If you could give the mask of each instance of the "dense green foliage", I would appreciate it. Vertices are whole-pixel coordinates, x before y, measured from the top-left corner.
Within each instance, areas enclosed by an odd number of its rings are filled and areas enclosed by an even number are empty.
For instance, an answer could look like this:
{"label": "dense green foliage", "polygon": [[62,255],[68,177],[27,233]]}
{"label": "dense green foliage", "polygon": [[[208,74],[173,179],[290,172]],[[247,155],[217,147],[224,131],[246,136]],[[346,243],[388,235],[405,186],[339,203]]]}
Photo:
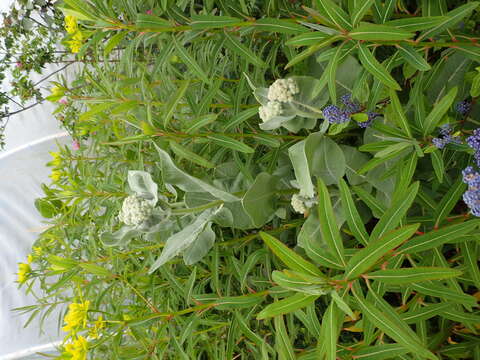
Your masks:
{"label": "dense green foliage", "polygon": [[213,0],[207,1],[65,0],[58,5],[66,15],[78,18],[78,29],[71,30],[64,41],[81,41],[78,57],[96,59],[84,66],[71,83],[59,78],[52,100],[66,99],[56,113],[81,143],[78,149],[61,148],[51,163],[53,184],[44,187],[45,195],[35,205],[52,224],[35,243],[31,270],[23,271],[25,285],[39,283],[48,295],[24,310],[41,319],[56,307],[73,303],[66,318],[65,360],[86,344],[90,358],[123,359],[479,359],[478,322],[478,228],[480,223],[461,199],[468,186],[462,181],[462,170],[475,163],[475,150],[464,141],[478,125],[480,83],[478,33],[478,1],[340,0],[285,1]]}

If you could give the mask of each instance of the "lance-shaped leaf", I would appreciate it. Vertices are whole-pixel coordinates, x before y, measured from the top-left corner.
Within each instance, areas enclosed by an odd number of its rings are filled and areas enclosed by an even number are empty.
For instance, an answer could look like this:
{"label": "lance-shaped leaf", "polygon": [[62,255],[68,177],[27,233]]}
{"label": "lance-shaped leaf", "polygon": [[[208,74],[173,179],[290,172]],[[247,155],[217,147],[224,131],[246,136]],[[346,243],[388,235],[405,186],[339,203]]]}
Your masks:
{"label": "lance-shaped leaf", "polygon": [[289,46],[309,46],[317,44],[321,41],[329,36],[328,34],[318,31],[314,31],[316,32],[310,32],[298,35],[286,41],[285,44]]}
{"label": "lance-shaped leaf", "polygon": [[199,15],[192,15],[192,20],[191,25],[193,30],[201,30],[217,28],[232,27],[242,23],[242,20],[237,18],[226,16]]}
{"label": "lance-shaped leaf", "polygon": [[279,315],[274,318],[275,332],[275,347],[277,351],[278,355],[278,359],[287,360],[295,360],[296,358],[293,347],[292,342],[288,334],[284,321],[283,316]]}
{"label": "lance-shaped leaf", "polygon": [[428,29],[434,27],[447,20],[449,20],[447,16],[429,16],[425,17],[409,17],[401,19],[392,20],[385,23],[387,25],[393,26],[406,31],[414,32]]}
{"label": "lance-shaped leaf", "polygon": [[322,321],[321,335],[319,341],[322,345],[323,350],[325,354],[325,359],[330,360],[336,360],[337,341],[339,333],[339,310],[335,302],[331,302],[324,314]]}
{"label": "lance-shaped leaf", "polygon": [[395,120],[398,126],[403,129],[403,130],[405,134],[406,135],[411,138],[413,136],[412,135],[409,123],[399,99],[397,93],[392,89],[390,89],[389,93],[392,106],[395,116]]}
{"label": "lance-shaped leaf", "polygon": [[442,303],[429,305],[413,311],[409,311],[400,315],[403,321],[404,321],[408,324],[410,324],[421,321],[429,319],[452,307],[452,303],[444,302]]}
{"label": "lance-shaped leaf", "polygon": [[371,233],[370,240],[375,240],[381,237],[390,230],[396,227],[401,221],[403,217],[411,206],[415,198],[418,191],[419,186],[419,182],[416,182],[408,188],[406,194],[401,194],[395,198],[391,206],[381,217],[378,222],[375,226]]}
{"label": "lance-shaped leaf", "polygon": [[287,266],[292,270],[311,275],[320,277],[325,278],[325,275],[314,265],[303,258],[274,237],[264,232],[260,232],[260,236],[266,244],[278,258]]}
{"label": "lance-shaped leaf", "polygon": [[476,297],[456,291],[438,283],[430,282],[426,282],[424,283],[415,283],[410,285],[412,289],[422,294],[437,297],[453,302],[465,305],[466,306],[475,306],[477,303]]}
{"label": "lance-shaped leaf", "polygon": [[196,294],[192,296],[194,300],[203,304],[212,304],[217,310],[221,310],[244,309],[251,308],[256,305],[264,301],[266,296],[266,292],[257,292],[257,293],[245,295],[237,296],[230,296],[220,297],[216,294]]}
{"label": "lance-shaped leaf", "polygon": [[454,208],[458,201],[462,196],[467,187],[462,178],[458,178],[450,187],[448,191],[442,199],[440,203],[436,206],[435,211],[434,220],[435,218],[435,226],[438,227],[443,220],[447,217]]}
{"label": "lance-shaped leaf", "polygon": [[255,150],[249,146],[242,142],[227,136],[219,134],[213,134],[215,135],[210,135],[207,137],[220,146],[236,151],[242,152],[245,153],[253,153]]}
{"label": "lance-shaped leaf", "polygon": [[264,31],[269,32],[274,32],[286,34],[297,34],[308,31],[308,29],[288,19],[267,18],[263,18],[256,21],[253,25],[256,30]]}
{"label": "lance-shaped leaf", "polygon": [[318,213],[320,225],[320,231],[323,239],[336,259],[340,264],[345,265],[343,242],[342,239],[333,210],[328,190],[324,182],[320,178],[318,181]]}
{"label": "lance-shaped leaf", "polygon": [[414,268],[388,269],[368,273],[365,277],[383,282],[389,284],[399,285],[400,284],[408,284],[418,282],[445,279],[459,276],[463,273],[456,269],[433,267],[416,267]]}
{"label": "lance-shaped leaf", "polygon": [[420,34],[420,35],[417,41],[420,41],[425,38],[429,38],[446,30],[452,27],[461,21],[465,17],[469,15],[474,9],[478,7],[479,3],[480,2],[474,1],[461,6],[455,8],[447,13],[444,19],[432,27]]}
{"label": "lance-shaped leaf", "polygon": [[260,320],[272,317],[289,313],[305,307],[309,305],[315,301],[319,297],[315,295],[310,295],[301,293],[297,293],[297,294],[273,303],[266,306],[257,316],[257,320]]}
{"label": "lance-shaped leaf", "polygon": [[363,348],[355,352],[355,358],[362,359],[377,360],[396,359],[394,358],[402,359],[401,355],[403,355],[410,351],[403,346],[398,344],[386,344],[380,345],[370,346]]}
{"label": "lance-shaped leaf", "polygon": [[225,32],[224,35],[226,40],[225,42],[225,46],[234,52],[239,56],[255,66],[261,67],[263,68],[267,66],[263,60],[258,57],[255,53],[243,44],[238,40]]}
{"label": "lance-shaped leaf", "polygon": [[327,76],[328,82],[328,86],[330,98],[332,104],[336,104],[337,100],[336,85],[337,87],[336,80],[337,69],[340,61],[340,57],[342,53],[342,48],[345,43],[343,43],[337,47],[336,51],[332,57],[331,57],[326,69]]}
{"label": "lance-shaped leaf", "polygon": [[349,30],[352,28],[352,24],[351,24],[348,16],[343,9],[331,0],[315,0],[316,6],[321,16],[322,16],[330,23],[334,25],[338,28],[344,30]]}
{"label": "lance-shaped leaf", "polygon": [[205,83],[210,84],[211,82],[209,77],[194,58],[188,53],[184,46],[180,44],[176,41],[174,36],[173,40],[178,56],[180,57],[187,67],[189,69],[196,75]]}
{"label": "lance-shaped leaf", "polygon": [[403,42],[396,45],[397,49],[404,60],[406,61],[413,67],[420,71],[427,71],[431,69],[431,67],[425,59],[411,46]]}
{"label": "lance-shaped leaf", "polygon": [[480,220],[472,219],[459,224],[447,226],[437,230],[433,230],[423,235],[417,236],[412,239],[400,247],[397,251],[401,253],[411,254],[435,248],[445,243],[454,241],[464,235],[470,233],[480,225]]}
{"label": "lance-shaped leaf", "polygon": [[186,192],[202,192],[211,194],[216,198],[228,202],[235,202],[240,200],[239,198],[200,180],[188,174],[177,168],[167,152],[156,145],[155,146],[159,154],[160,162],[159,166],[162,172],[162,178],[165,183],[172,184]]}
{"label": "lance-shaped leaf", "polygon": [[166,128],[169,126],[171,119],[173,115],[177,110],[177,106],[178,104],[185,94],[185,93],[189,86],[190,82],[190,81],[186,80],[188,81],[184,81],[175,93],[170,99],[166,105],[164,111],[165,114],[164,119],[164,127]]}
{"label": "lance-shaped leaf", "polygon": [[355,6],[353,10],[354,11],[350,11],[352,21],[352,25],[355,27],[362,19],[366,13],[367,13],[374,2],[376,0],[365,0],[361,1],[355,2]]}
{"label": "lance-shaped leaf", "polygon": [[357,27],[353,31],[349,33],[349,37],[355,40],[376,41],[390,41],[405,40],[413,37],[413,33],[400,29],[386,25],[382,25],[369,23],[362,23]]}
{"label": "lance-shaped leaf", "polygon": [[216,165],[194,152],[190,150],[178,143],[174,141],[169,142],[170,147],[175,154],[180,158],[185,159],[203,167],[210,169],[214,168]]}
{"label": "lance-shaped leaf", "polygon": [[302,61],[306,59],[324,47],[325,47],[340,39],[345,37],[341,35],[330,35],[332,36],[325,37],[318,42],[308,48],[295,56],[289,61],[285,67],[287,69]]}
{"label": "lance-shaped leaf", "polygon": [[273,271],[272,275],[272,279],[280,286],[286,289],[311,295],[323,295],[332,290],[332,286],[327,283],[326,279],[313,276],[303,273],[287,270],[282,271],[284,272],[277,271]]}
{"label": "lance-shaped leaf", "polygon": [[412,331],[406,331],[405,326],[398,325],[397,317],[393,317],[392,313],[396,311],[392,308],[391,311],[387,312],[380,310],[372,303],[365,299],[358,291],[354,291],[354,295],[361,309],[367,318],[377,327],[394,340],[410,351],[423,357],[434,360],[437,360],[437,357],[427,349],[424,346],[416,334]]}
{"label": "lance-shaped leaf", "polygon": [[449,91],[438,103],[434,105],[431,111],[425,119],[423,125],[423,132],[424,136],[429,135],[438,125],[453,103],[458,91],[458,87],[452,87]]}
{"label": "lance-shaped leaf", "polygon": [[395,248],[408,239],[417,231],[419,224],[411,224],[387,233],[382,237],[372,241],[364,248],[355,253],[348,263],[346,269],[346,280],[352,279],[364,273],[373,266],[386,254],[391,250]]}
{"label": "lance-shaped leaf", "polygon": [[370,51],[364,44],[358,43],[359,55],[360,61],[367,71],[368,71],[379,81],[389,87],[395,90],[401,90],[400,86],[391,75],[383,65],[378,62],[374,56]]}
{"label": "lance-shaped leaf", "polygon": [[461,254],[463,255],[464,260],[464,264],[472,280],[477,287],[480,288],[480,270],[477,263],[478,259],[477,257],[478,251],[477,252],[478,246],[478,241],[476,242],[466,242],[460,245],[461,250]]}
{"label": "lance-shaped leaf", "polygon": [[367,246],[369,237],[364,224],[356,207],[354,202],[350,191],[345,181],[342,178],[339,183],[340,191],[344,213],[345,213],[347,222],[350,230],[357,240],[363,244]]}

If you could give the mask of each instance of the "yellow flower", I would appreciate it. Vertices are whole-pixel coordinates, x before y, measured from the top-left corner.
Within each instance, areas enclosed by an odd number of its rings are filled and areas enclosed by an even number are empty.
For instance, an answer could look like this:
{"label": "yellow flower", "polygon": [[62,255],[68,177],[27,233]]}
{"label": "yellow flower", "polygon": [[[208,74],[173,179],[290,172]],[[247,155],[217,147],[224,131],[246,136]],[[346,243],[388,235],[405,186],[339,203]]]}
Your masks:
{"label": "yellow flower", "polygon": [[78,53],[83,44],[83,33],[82,35],[81,31],[78,31],[72,36],[72,40],[70,40],[66,42],[70,48],[72,53]]}
{"label": "yellow flower", "polygon": [[33,247],[34,254],[37,256],[41,256],[41,255],[43,251],[41,247]]}
{"label": "yellow flower", "polygon": [[66,16],[65,19],[65,27],[66,31],[70,34],[74,34],[78,29],[77,18],[76,18],[73,16]]}
{"label": "yellow flower", "polygon": [[26,282],[31,271],[31,268],[29,264],[23,263],[21,263],[19,264],[18,275],[17,281],[22,284]]}
{"label": "yellow flower", "polygon": [[59,181],[60,180],[62,176],[62,172],[58,170],[53,170],[51,174],[50,173],[50,178],[55,182]]}
{"label": "yellow flower", "polygon": [[64,92],[64,91],[61,87],[57,86],[54,86],[54,87],[50,89],[52,96],[63,96]]}
{"label": "yellow flower", "polygon": [[33,259],[33,258],[32,254],[29,254],[27,258],[27,260],[28,264],[32,263]]}
{"label": "yellow flower", "polygon": [[74,332],[79,329],[83,329],[86,327],[87,319],[87,315],[88,309],[90,305],[90,301],[86,301],[83,303],[73,303],[69,305],[69,309],[67,314],[64,318],[66,325],[62,329],[66,332],[70,332],[70,331]]}
{"label": "yellow flower", "polygon": [[105,322],[102,315],[100,315],[96,321],[95,321],[94,326],[90,331],[88,335],[94,339],[97,339],[99,336],[99,330],[100,330],[105,327]]}
{"label": "yellow flower", "polygon": [[60,154],[61,153],[55,152],[49,152],[50,154],[53,158],[52,162],[51,162],[55,167],[59,167],[62,163],[62,158]]}
{"label": "yellow flower", "polygon": [[86,360],[87,358],[88,345],[87,341],[84,337],[80,336],[78,338],[73,341],[73,343],[67,344],[65,346],[65,350],[67,354],[71,356],[71,360]]}

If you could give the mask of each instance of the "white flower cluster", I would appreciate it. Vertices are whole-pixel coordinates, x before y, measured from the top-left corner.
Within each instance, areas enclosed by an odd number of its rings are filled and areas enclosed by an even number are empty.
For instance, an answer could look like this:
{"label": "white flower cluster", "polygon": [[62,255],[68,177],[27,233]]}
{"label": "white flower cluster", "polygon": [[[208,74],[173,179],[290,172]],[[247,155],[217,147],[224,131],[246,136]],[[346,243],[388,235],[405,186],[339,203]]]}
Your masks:
{"label": "white flower cluster", "polygon": [[269,121],[271,118],[282,115],[282,105],[280,102],[276,101],[268,101],[267,105],[265,106],[261,106],[259,109],[259,115],[261,119],[265,122]]}
{"label": "white flower cluster", "polygon": [[141,224],[145,221],[150,217],[152,213],[153,207],[148,201],[136,195],[126,197],[122,205],[122,208],[118,216],[119,220],[127,225],[132,226],[137,226]]}
{"label": "white flower cluster", "polygon": [[289,102],[293,101],[293,96],[299,93],[299,88],[297,83],[292,79],[278,79],[269,87],[267,96],[270,101],[285,102]]}
{"label": "white flower cluster", "polygon": [[295,212],[302,214],[305,214],[308,210],[308,209],[312,207],[316,204],[318,203],[318,201],[316,197],[308,197],[297,194],[293,194],[291,200],[291,204]]}

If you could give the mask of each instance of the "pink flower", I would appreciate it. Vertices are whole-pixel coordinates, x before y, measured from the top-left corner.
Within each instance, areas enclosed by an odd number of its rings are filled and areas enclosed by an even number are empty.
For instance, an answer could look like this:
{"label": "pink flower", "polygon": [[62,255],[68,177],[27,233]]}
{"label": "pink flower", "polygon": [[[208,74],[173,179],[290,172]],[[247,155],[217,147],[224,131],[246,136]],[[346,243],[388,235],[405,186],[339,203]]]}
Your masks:
{"label": "pink flower", "polygon": [[147,9],[146,14],[151,15],[153,14],[153,11],[152,10],[148,10]]}
{"label": "pink flower", "polygon": [[67,105],[68,104],[68,100],[65,98],[61,98],[58,102],[63,105]]}
{"label": "pink flower", "polygon": [[22,62],[17,62],[16,65],[17,68],[22,68],[23,66]]}
{"label": "pink flower", "polygon": [[80,149],[80,143],[76,140],[74,140],[72,144],[72,149],[76,151]]}

